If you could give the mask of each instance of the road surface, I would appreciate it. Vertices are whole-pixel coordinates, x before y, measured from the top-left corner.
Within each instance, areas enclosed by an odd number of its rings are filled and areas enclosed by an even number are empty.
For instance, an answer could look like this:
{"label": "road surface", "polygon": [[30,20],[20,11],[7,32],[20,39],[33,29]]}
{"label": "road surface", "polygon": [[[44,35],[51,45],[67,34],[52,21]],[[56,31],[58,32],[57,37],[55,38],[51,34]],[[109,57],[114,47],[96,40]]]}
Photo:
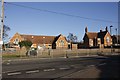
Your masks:
{"label": "road surface", "polygon": [[9,60],[9,61],[3,63],[3,70],[2,72],[3,80],[6,78],[13,80],[13,78],[34,78],[38,79],[43,78],[49,79],[56,80],[63,78],[96,78],[119,78],[119,71],[120,73],[119,66],[119,60],[120,56],[116,55],[112,56],[103,56],[85,57],[68,58],[64,58],[44,59],[24,60],[14,61]]}

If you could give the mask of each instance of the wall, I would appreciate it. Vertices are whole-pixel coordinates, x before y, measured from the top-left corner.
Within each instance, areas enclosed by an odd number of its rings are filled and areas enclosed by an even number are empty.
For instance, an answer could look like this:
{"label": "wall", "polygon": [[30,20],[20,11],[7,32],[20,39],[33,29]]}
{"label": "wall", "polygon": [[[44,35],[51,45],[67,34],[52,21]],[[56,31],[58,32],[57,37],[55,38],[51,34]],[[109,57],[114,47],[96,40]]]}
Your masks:
{"label": "wall", "polygon": [[67,49],[68,47],[68,43],[63,35],[61,35],[56,42],[56,49],[61,49],[62,48]]}
{"label": "wall", "polygon": [[78,44],[72,44],[72,49],[77,49]]}
{"label": "wall", "polygon": [[[112,40],[110,35],[107,31],[107,33],[104,38],[104,46],[111,46],[112,42]],[[108,37],[109,39],[110,40],[107,39]]]}
{"label": "wall", "polygon": [[19,42],[23,40],[19,34],[17,33],[10,39],[10,43],[14,43],[15,39],[19,39]]}

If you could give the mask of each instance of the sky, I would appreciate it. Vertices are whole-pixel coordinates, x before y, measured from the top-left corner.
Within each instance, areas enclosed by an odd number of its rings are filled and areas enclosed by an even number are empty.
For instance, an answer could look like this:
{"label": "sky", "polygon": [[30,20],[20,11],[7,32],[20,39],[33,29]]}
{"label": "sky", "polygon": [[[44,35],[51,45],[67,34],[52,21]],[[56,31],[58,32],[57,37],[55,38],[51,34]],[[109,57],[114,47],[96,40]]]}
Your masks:
{"label": "sky", "polygon": [[[3,6],[5,7],[4,14],[6,17],[4,20],[4,24],[9,26],[11,29],[11,31],[9,31],[9,37],[11,37],[17,32],[23,34],[43,35],[54,36],[58,36],[56,35],[62,34],[67,37],[69,33],[72,33],[78,37],[78,41],[81,41],[83,38],[85,31],[86,30],[84,30],[87,25],[88,29],[88,32],[98,32],[101,30],[99,29],[105,30],[105,27],[108,26],[108,30],[110,30],[109,27],[110,26],[112,25],[112,34],[116,34],[115,28],[118,28],[118,3],[116,2],[8,2]],[[21,5],[32,7],[32,9],[24,7],[19,6],[15,6],[17,5]],[[113,21],[111,22],[104,22],[106,21]],[[94,19],[100,19],[98,20],[92,20]],[[65,13],[63,14],[58,14],[60,13]],[[16,5],[12,5],[15,4],[17,4]],[[103,21],[98,21],[101,20]],[[48,11],[45,11],[46,10]]]}

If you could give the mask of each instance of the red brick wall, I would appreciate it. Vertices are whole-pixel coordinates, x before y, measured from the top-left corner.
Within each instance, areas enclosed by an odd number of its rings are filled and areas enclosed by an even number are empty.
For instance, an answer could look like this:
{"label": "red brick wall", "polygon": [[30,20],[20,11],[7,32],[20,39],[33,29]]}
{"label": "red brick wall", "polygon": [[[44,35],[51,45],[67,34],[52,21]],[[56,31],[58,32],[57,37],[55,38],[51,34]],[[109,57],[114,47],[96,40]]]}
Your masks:
{"label": "red brick wall", "polygon": [[[61,35],[56,42],[56,49],[63,48],[65,49],[68,48],[68,43],[63,35]],[[63,43],[63,45],[61,41],[65,42]]]}

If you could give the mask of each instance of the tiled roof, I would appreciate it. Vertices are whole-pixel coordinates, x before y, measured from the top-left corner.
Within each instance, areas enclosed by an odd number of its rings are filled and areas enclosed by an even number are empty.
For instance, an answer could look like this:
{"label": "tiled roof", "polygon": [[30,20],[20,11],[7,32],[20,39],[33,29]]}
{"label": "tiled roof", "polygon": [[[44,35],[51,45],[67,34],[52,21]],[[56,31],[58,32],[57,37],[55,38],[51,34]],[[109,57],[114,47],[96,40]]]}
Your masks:
{"label": "tiled roof", "polygon": [[94,39],[96,37],[97,39],[97,33],[95,32],[88,32],[86,33],[89,39]]}
{"label": "tiled roof", "polygon": [[104,31],[100,32],[96,33],[98,32],[88,32],[86,33],[89,39],[94,39],[95,37],[98,38],[104,39],[104,38],[108,31]]}
{"label": "tiled roof", "polygon": [[23,39],[25,40],[29,40],[34,43],[37,44],[52,44],[56,36],[50,36],[36,35],[28,35],[20,34]]}

